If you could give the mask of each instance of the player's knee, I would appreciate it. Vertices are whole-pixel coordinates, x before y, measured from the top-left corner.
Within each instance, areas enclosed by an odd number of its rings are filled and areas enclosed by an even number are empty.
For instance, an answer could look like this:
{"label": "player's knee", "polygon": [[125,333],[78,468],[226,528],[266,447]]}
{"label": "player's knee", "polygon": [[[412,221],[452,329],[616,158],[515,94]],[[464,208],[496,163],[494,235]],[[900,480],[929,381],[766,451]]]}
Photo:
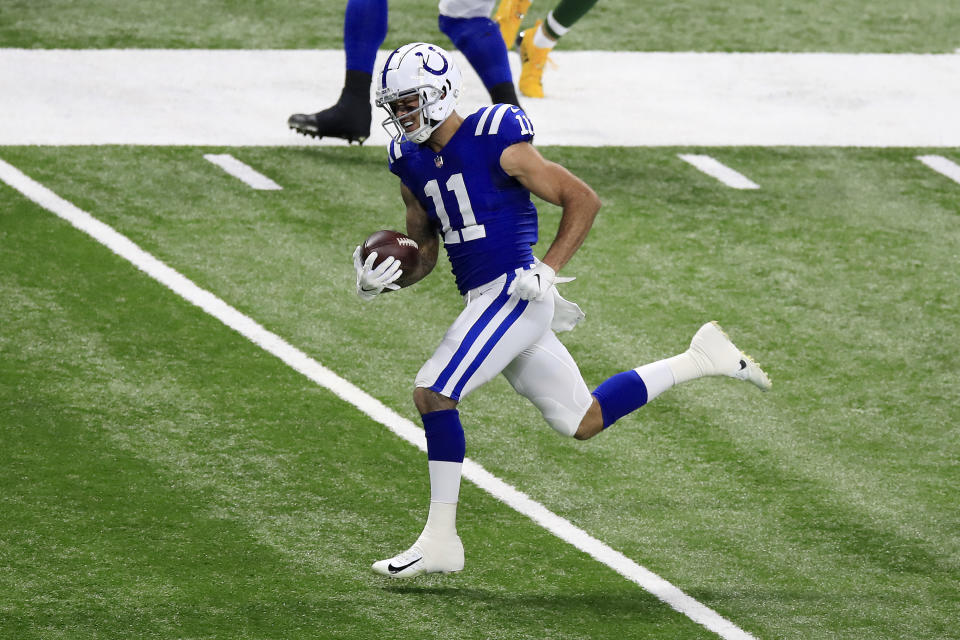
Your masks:
{"label": "player's knee", "polygon": [[600,429],[595,429],[588,425],[582,423],[578,427],[577,431],[573,434],[574,439],[581,441],[587,440],[591,438],[598,433],[599,433]]}
{"label": "player's knee", "polygon": [[600,433],[603,429],[603,420],[602,411],[598,402],[595,399],[580,421],[573,436],[576,440],[587,440]]}
{"label": "player's knee", "polygon": [[421,415],[432,412],[456,408],[458,402],[443,395],[424,387],[416,387],[413,394],[413,399],[417,409]]}
{"label": "player's knee", "polygon": [[569,437],[576,437],[581,417],[580,414],[561,404],[546,398],[537,398],[533,402],[540,410],[543,417],[550,427],[562,435]]}

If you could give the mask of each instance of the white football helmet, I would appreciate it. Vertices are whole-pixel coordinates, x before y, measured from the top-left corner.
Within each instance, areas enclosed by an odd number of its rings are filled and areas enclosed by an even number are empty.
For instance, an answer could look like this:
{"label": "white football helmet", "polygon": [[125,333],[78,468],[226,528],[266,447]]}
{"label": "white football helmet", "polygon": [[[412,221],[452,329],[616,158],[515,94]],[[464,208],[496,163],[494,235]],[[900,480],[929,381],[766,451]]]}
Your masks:
{"label": "white football helmet", "polygon": [[[462,90],[462,75],[452,56],[439,46],[420,42],[405,45],[393,51],[388,57],[376,80],[376,105],[385,109],[390,116],[381,123],[392,138],[400,142],[405,138],[419,144],[425,142],[434,130],[453,113]],[[420,114],[420,126],[411,132],[406,130],[390,104],[412,95],[419,95],[419,105],[415,110],[403,114],[403,119]]]}

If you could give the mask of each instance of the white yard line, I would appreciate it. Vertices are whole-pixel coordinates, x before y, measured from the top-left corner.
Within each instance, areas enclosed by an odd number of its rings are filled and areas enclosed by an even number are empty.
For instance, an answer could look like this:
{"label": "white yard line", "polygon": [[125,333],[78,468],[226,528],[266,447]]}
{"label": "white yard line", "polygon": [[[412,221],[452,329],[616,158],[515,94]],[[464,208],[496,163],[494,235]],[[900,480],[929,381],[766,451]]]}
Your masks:
{"label": "white yard line", "polygon": [[923,155],[916,158],[935,171],[936,171],[960,184],[960,166],[952,161],[942,156],[936,155]]}
{"label": "white yard line", "polygon": [[[960,54],[696,53],[557,51],[550,55],[558,64],[544,73],[545,99],[520,99],[532,122],[539,145],[624,146],[851,146],[960,147]],[[347,144],[342,140],[305,138],[287,129],[289,114],[316,111],[335,103],[343,83],[344,55],[343,50],[47,50],[0,49],[0,145],[67,145],[104,144],[224,146]],[[490,99],[475,72],[459,53],[453,53],[464,73],[465,92],[457,111],[466,116]],[[369,145],[385,145],[389,137],[379,124],[386,114],[374,109]],[[519,57],[510,53],[515,78],[519,71]]]}
{"label": "white yard line", "polygon": [[245,183],[251,187],[258,190],[281,190],[282,187],[269,178],[263,175],[244,163],[240,161],[230,154],[205,154],[203,158],[220,167],[229,174]]}
{"label": "white yard line", "polygon": [[[426,443],[423,430],[356,386],[335,373],[208,291],[203,289],[138,246],[120,233],[64,199],[4,161],[0,159],[0,179],[42,207],[50,211],[93,238],[189,302],[199,307],[313,381],[329,390],[425,453]],[[464,476],[495,497],[547,529],[552,533],[632,581],[676,610],[727,640],[756,640],[753,636],[660,577],[551,511],[522,492],[498,478],[470,459],[465,459],[463,469]]]}
{"label": "white yard line", "polygon": [[678,154],[678,157],[694,166],[704,173],[735,189],[760,189],[758,185],[740,173],[721,163],[714,158],[707,155],[685,154]]}

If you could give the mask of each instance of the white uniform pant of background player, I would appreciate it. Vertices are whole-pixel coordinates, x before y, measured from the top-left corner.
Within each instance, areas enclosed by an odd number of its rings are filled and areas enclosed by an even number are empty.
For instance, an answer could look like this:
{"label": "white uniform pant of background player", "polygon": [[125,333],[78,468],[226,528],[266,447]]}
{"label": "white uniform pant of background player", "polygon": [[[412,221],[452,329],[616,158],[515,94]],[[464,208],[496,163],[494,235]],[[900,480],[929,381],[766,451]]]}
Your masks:
{"label": "white uniform pant of background player", "polygon": [[439,13],[442,15],[457,18],[489,17],[496,0],[440,0],[439,5]]}
{"label": "white uniform pant of background player", "polygon": [[467,293],[465,308],[450,327],[435,352],[416,375],[416,386],[426,388],[459,401],[501,372],[518,393],[529,399],[540,411],[549,425],[563,435],[573,436],[592,401],[592,397],[574,360],[551,328],[555,305],[554,295],[546,295],[543,300],[529,302],[506,294],[510,279],[505,275]]}

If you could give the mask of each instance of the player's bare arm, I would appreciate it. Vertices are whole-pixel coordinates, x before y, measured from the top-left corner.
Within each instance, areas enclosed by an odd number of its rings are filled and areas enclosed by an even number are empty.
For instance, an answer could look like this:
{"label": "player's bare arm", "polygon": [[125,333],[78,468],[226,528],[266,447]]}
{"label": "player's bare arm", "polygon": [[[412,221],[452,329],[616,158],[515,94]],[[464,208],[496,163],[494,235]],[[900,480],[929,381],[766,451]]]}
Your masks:
{"label": "player's bare arm", "polygon": [[601,204],[600,199],[589,185],[562,166],[546,159],[528,142],[521,142],[510,146],[501,153],[500,164],[504,171],[515,178],[529,190],[544,200],[562,207],[563,211],[556,237],[542,260],[558,272],[571,258],[586,238]]}
{"label": "player's bare arm", "polygon": [[419,201],[410,189],[401,183],[401,195],[406,207],[406,223],[407,235],[418,243],[420,251],[420,261],[416,270],[411,273],[404,273],[401,279],[404,286],[408,286],[427,276],[433,269],[437,261],[439,249],[439,236],[435,228],[430,223],[428,215]]}

